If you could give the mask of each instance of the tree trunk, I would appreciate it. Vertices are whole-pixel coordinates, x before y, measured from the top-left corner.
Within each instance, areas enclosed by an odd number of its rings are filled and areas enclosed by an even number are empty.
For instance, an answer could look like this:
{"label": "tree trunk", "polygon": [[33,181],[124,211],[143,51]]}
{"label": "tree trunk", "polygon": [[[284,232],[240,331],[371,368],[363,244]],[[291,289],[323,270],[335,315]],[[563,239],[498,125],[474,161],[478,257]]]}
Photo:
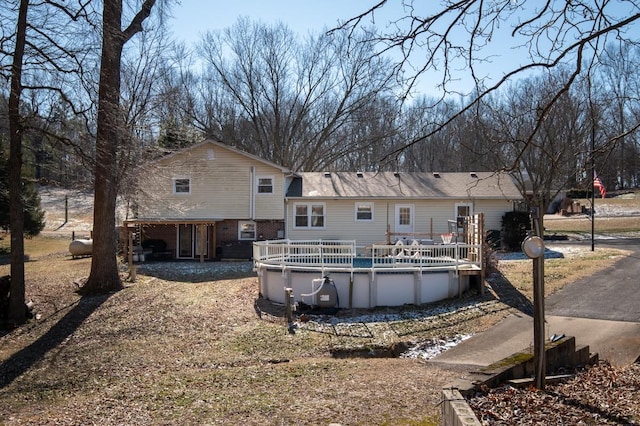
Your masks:
{"label": "tree trunk", "polygon": [[23,129],[19,109],[20,105],[22,68],[26,37],[28,0],[21,0],[19,8],[15,47],[11,75],[11,87],[8,108],[10,135],[10,151],[8,167],[10,214],[11,250],[10,260],[11,264],[11,284],[8,314],[8,323],[13,324],[21,324],[26,321],[25,298],[24,237],[24,212],[22,192],[22,143]]}
{"label": "tree trunk", "polygon": [[81,294],[100,294],[121,289],[122,284],[118,271],[116,255],[117,246],[116,241],[115,212],[118,189],[118,150],[122,144],[124,127],[124,118],[120,106],[121,68],[121,60],[124,44],[134,35],[142,30],[142,23],[150,14],[156,0],[145,0],[127,28],[122,31],[122,0],[103,1],[103,32],[98,107],[96,143],[96,154],[94,174],[94,214],[92,259],[90,275],[86,283],[81,290]]}
{"label": "tree trunk", "polygon": [[121,55],[124,43],[121,27],[122,0],[103,1],[103,34],[98,106],[95,167],[94,172],[94,197],[93,244],[91,269],[89,278],[81,290],[82,294],[98,294],[121,289],[122,285],[117,266],[116,251],[115,211],[118,183],[117,151],[121,142],[122,120],[119,104],[120,90]]}

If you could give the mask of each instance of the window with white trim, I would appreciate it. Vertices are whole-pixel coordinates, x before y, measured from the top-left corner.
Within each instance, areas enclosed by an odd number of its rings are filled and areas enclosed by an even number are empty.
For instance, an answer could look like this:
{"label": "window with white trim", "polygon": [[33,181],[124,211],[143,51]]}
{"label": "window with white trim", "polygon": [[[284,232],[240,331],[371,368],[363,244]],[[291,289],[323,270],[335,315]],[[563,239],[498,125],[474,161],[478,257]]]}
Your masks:
{"label": "window with white trim", "polygon": [[311,203],[307,204],[294,204],[294,228],[307,228],[311,229],[316,228],[324,228],[325,224],[325,204],[320,204]]}
{"label": "window with white trim", "polygon": [[473,204],[471,203],[456,203],[455,206],[455,211],[454,215],[456,218],[461,217],[465,217],[472,216],[473,214]]}
{"label": "window with white trim", "polygon": [[257,176],[257,193],[262,195],[269,194],[274,194],[274,178],[270,176]]}
{"label": "window with white trim", "polygon": [[176,194],[191,194],[190,178],[182,177],[178,177],[180,178],[173,178],[173,193]]}
{"label": "window with white trim", "polygon": [[256,223],[252,221],[238,221],[238,240],[256,240]]}
{"label": "window with white trim", "polygon": [[355,220],[358,222],[373,221],[373,203],[355,203]]}
{"label": "window with white trim", "polygon": [[407,206],[400,206],[398,209],[398,221],[399,225],[405,226],[409,226],[412,225],[412,208]]}
{"label": "window with white trim", "polygon": [[463,229],[466,218],[473,215],[473,203],[455,203],[455,217],[458,229]]}

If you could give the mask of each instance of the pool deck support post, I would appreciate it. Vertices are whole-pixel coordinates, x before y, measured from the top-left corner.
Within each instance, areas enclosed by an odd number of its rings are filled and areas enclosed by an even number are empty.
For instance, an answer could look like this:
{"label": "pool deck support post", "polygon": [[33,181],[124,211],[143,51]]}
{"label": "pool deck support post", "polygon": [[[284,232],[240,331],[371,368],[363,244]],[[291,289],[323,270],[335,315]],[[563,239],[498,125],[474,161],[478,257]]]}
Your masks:
{"label": "pool deck support post", "polygon": [[369,271],[370,279],[369,277],[370,282],[369,289],[369,308],[374,308],[377,304],[377,278],[374,270],[373,269],[370,273]]}
{"label": "pool deck support post", "polygon": [[422,271],[420,270],[421,271],[416,271],[413,273],[414,281],[414,304],[418,305],[421,304],[422,296],[422,284],[421,286]]}
{"label": "pool deck support post", "polygon": [[293,295],[293,289],[289,287],[284,288],[285,294],[285,307],[287,323],[288,325],[292,323],[293,319],[293,307],[292,303]]}

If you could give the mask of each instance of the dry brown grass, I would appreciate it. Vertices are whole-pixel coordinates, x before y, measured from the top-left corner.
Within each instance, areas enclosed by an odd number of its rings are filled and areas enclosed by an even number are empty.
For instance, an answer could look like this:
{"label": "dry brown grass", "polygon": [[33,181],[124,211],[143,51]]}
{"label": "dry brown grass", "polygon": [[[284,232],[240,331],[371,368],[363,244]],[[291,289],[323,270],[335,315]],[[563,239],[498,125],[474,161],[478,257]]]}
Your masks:
{"label": "dry brown grass", "polygon": [[[635,232],[640,231],[640,216],[635,217],[609,217],[597,218],[595,222],[594,229],[595,233],[600,234],[604,233]],[[573,233],[577,232],[582,233],[591,233],[592,221],[587,217],[580,217],[578,218],[563,218],[544,221],[544,226],[547,233]]]}
{"label": "dry brown grass", "polygon": [[[577,281],[612,265],[618,260],[630,253],[622,250],[596,248],[595,252],[583,251],[565,254],[564,258],[558,259],[546,259],[544,263],[545,275],[545,296],[552,294],[571,282]],[[527,260],[500,261],[499,268],[500,272],[508,281],[511,285],[530,300],[533,300],[533,289],[532,262]]]}
{"label": "dry brown grass", "polygon": [[[640,232],[640,198],[640,191],[634,193],[630,193],[623,196],[602,199],[596,197],[594,207],[596,213],[594,225],[594,231],[599,234],[618,233],[635,233]],[[545,220],[544,225],[547,233],[591,233],[592,222],[588,215],[580,215],[564,217],[553,215],[550,220]],[[591,200],[583,199],[574,200],[587,208],[591,207]],[[606,212],[618,213],[607,215]]]}
{"label": "dry brown grass", "polygon": [[[483,306],[481,310],[449,317],[443,323],[429,317],[390,324],[362,325],[370,333],[332,333],[299,329],[295,334],[288,333],[280,309],[258,298],[257,278],[251,273],[224,277],[213,273],[195,280],[175,275],[159,277],[140,275],[137,283],[128,283],[124,290],[105,297],[78,297],[74,283],[88,274],[91,259],[72,259],[65,253],[68,241],[37,238],[27,242],[27,296],[34,301],[39,319],[0,337],[0,416],[5,424],[283,424],[314,425],[338,422],[347,425],[431,425],[439,422],[441,388],[463,373],[413,359],[393,358],[331,357],[335,349],[369,349],[484,330],[513,311],[512,304],[490,292],[486,298],[470,297],[458,303]],[[547,262],[547,291],[591,272],[586,266],[605,267],[616,260],[617,253],[597,251],[599,263],[588,257]],[[531,262],[502,262],[500,267],[516,288],[512,291],[530,296],[527,273]],[[0,261],[0,275],[7,274],[10,266]],[[404,308],[421,312],[421,308]]]}
{"label": "dry brown grass", "polygon": [[[27,264],[28,297],[34,300],[39,318],[26,326],[5,335],[0,339],[0,416],[6,424],[201,424],[326,424],[334,420],[348,424],[436,424],[438,416],[439,389],[454,377],[454,373],[428,367],[422,361],[391,358],[367,359],[336,359],[329,356],[330,348],[346,339],[360,340],[361,347],[369,340],[310,332],[288,333],[282,317],[262,310],[258,307],[257,279],[251,275],[219,280],[215,276],[198,283],[142,276],[123,290],[107,297],[79,298],[72,283],[88,274],[90,259],[73,259],[58,252],[41,257],[33,256]],[[8,264],[0,265],[0,274],[8,273]],[[42,241],[43,246],[56,243]]]}

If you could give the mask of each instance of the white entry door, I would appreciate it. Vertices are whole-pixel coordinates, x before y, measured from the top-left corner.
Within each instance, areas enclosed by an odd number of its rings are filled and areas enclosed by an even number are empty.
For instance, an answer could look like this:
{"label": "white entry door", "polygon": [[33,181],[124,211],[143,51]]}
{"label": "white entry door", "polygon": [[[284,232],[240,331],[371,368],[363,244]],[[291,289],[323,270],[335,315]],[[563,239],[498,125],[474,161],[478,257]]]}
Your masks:
{"label": "white entry door", "polygon": [[414,206],[409,204],[399,204],[395,206],[395,232],[400,233],[414,233]]}

